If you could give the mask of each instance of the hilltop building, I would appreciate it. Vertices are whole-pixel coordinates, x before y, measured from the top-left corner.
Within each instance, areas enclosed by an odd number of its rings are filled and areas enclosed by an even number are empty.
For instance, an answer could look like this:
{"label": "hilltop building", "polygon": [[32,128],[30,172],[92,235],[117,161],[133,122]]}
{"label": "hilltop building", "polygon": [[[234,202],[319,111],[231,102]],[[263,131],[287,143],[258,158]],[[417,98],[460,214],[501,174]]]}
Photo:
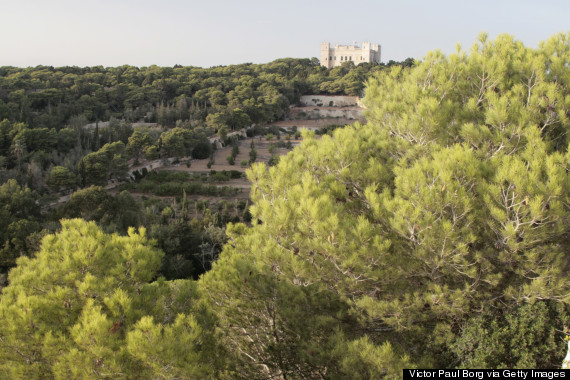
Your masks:
{"label": "hilltop building", "polygon": [[353,61],[355,65],[366,62],[373,62],[380,63],[381,59],[381,46],[378,44],[372,44],[369,42],[363,42],[360,48],[356,43],[353,45],[335,45],[332,49],[329,42],[321,43],[321,57],[320,62],[322,66],[329,68],[340,66],[345,62],[349,61]]}

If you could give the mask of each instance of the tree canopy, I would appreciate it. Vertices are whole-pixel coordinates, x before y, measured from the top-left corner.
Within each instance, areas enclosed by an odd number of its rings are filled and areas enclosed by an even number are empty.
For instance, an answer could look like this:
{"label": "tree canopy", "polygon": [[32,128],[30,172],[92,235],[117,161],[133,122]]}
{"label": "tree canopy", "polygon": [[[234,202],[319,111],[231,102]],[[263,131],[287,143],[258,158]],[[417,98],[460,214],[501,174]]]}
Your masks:
{"label": "tree canopy", "polygon": [[287,109],[288,105],[297,102],[300,95],[318,93],[360,95],[364,86],[363,79],[367,74],[381,69],[384,65],[366,64],[334,71],[328,70],[313,60],[287,58],[260,65],[246,64],[205,68],[187,66],[165,67],[135,67],[126,65],[119,67],[61,67],[41,66],[25,68],[0,67],[0,121],[6,118],[13,122],[22,122],[33,128],[47,128],[25,138],[35,141],[39,133],[51,138],[37,141],[45,145],[50,143],[54,129],[58,130],[75,116],[84,115],[89,121],[108,120],[112,117],[133,122],[143,120],[173,127],[177,121],[198,120],[205,121],[208,114],[223,113],[223,123],[230,128],[238,128],[249,123],[259,123],[275,120]]}
{"label": "tree canopy", "polygon": [[[484,34],[469,52],[460,51],[447,57],[437,50],[411,68],[396,67],[369,80],[367,91],[368,123],[335,130],[333,134],[316,141],[308,132],[303,143],[273,167],[254,165],[247,175],[252,182],[253,227],[234,226],[221,258],[202,279],[221,318],[231,351],[249,366],[252,376],[286,376],[296,371],[298,377],[311,378],[328,371],[348,378],[355,370],[373,379],[375,374],[393,375],[402,364],[441,367],[502,365],[548,367],[563,360],[564,345],[561,339],[546,340],[558,348],[539,352],[515,336],[560,336],[567,318],[570,284],[568,277],[570,195],[568,139],[570,108],[570,34],[559,34],[532,50],[506,34],[491,42]],[[511,348],[520,354],[499,356],[497,338],[473,339],[481,329],[513,341]],[[549,322],[532,326],[525,321],[533,307]],[[298,322],[302,320],[313,332],[306,336]],[[319,335],[320,327],[329,333]],[[489,350],[486,357],[479,350]]]}
{"label": "tree canopy", "polygon": [[93,223],[76,219],[62,221],[62,232],[46,236],[35,258],[20,257],[17,267],[9,274],[10,285],[4,288],[0,302],[0,316],[4,322],[0,327],[0,373],[2,378],[55,379],[84,378],[127,379],[154,378],[205,378],[212,375],[216,359],[221,351],[213,339],[213,316],[202,307],[195,283],[190,280],[166,282],[162,280],[153,281],[160,266],[162,253],[153,247],[145,236],[145,230],[130,230],[128,236],[108,235]]}

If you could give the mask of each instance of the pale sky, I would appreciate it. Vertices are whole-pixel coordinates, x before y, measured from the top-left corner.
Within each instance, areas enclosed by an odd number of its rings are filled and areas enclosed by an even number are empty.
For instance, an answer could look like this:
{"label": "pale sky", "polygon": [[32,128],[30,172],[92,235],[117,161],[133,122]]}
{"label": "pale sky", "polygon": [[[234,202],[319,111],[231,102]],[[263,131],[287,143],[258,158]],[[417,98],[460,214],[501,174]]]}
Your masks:
{"label": "pale sky", "polygon": [[40,65],[63,66],[119,66],[125,64],[141,67],[150,65],[167,66],[180,65],[206,67],[244,63],[265,63],[284,57],[304,58],[319,57],[321,41],[341,44],[368,41],[382,45],[382,62],[403,60],[408,57],[421,59],[430,50],[439,49],[448,54],[454,52],[458,42],[466,51],[475,42],[479,33],[485,31],[493,38],[502,33],[508,33],[532,48],[553,34],[570,31],[570,1],[566,0],[355,0],[287,0],[101,0],[95,1],[73,0],[0,0],[0,66],[26,67]]}

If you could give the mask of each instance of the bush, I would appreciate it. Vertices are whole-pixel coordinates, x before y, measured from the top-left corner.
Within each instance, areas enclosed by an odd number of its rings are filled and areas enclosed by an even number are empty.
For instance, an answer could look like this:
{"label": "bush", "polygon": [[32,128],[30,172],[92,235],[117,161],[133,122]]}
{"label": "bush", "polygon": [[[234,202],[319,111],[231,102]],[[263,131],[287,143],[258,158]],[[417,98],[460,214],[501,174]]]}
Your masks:
{"label": "bush", "polygon": [[274,166],[278,164],[279,162],[279,156],[275,155],[272,155],[268,162],[269,166]]}
{"label": "bush", "polygon": [[208,140],[203,140],[199,142],[198,142],[196,146],[193,149],[191,153],[193,158],[198,159],[204,159],[209,157],[213,150],[212,145]]}
{"label": "bush", "polygon": [[[191,175],[188,173],[180,171],[168,171],[164,170],[162,171],[155,171],[148,173],[147,177],[147,181],[158,183],[162,183],[171,181],[182,182],[186,181],[191,179]],[[143,172],[144,174],[144,169]]]}
{"label": "bush", "polygon": [[224,172],[218,172],[210,175],[210,181],[215,182],[225,181],[229,181],[230,177],[226,171],[222,171]]}
{"label": "bush", "polygon": [[242,199],[242,200],[237,201],[236,207],[238,210],[243,212],[247,206],[247,201]]}
{"label": "bush", "polygon": [[[229,172],[230,178],[234,179],[237,178],[241,178],[243,177],[243,173],[239,172],[241,171],[234,170],[230,170]],[[246,164],[247,166],[247,162],[246,160]]]}

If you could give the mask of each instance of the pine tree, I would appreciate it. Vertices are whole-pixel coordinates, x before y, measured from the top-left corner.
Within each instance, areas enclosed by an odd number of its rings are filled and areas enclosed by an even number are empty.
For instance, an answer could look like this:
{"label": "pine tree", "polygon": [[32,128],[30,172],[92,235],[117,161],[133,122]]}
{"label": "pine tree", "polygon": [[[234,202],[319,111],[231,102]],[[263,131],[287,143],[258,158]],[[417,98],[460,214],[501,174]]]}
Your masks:
{"label": "pine tree", "polygon": [[[230,227],[230,240],[213,269],[200,280],[207,291],[227,333],[225,341],[240,363],[243,377],[288,377],[294,367],[300,379],[320,376],[375,378],[396,373],[405,365],[444,367],[468,365],[468,355],[455,348],[480,312],[496,318],[538,300],[569,303],[568,258],[570,252],[568,154],[570,34],[559,34],[534,50],[506,35],[490,42],[484,34],[468,54],[460,50],[448,57],[436,51],[412,67],[397,66],[380,73],[368,83],[365,100],[368,110],[368,123],[350,125],[316,141],[312,133],[304,133],[304,142],[272,168],[258,163],[247,171],[252,184],[252,228]],[[560,358],[539,359],[531,347],[517,346],[517,355],[505,356],[507,367],[534,362],[538,367],[561,362],[565,347],[558,338]],[[562,319],[551,314],[548,323],[563,331]],[[535,357],[530,361],[517,361],[516,357]],[[517,333],[512,329],[505,340]]]}
{"label": "pine tree", "polygon": [[44,237],[41,249],[34,258],[23,257],[18,260],[18,266],[10,273],[8,286],[4,288],[0,304],[0,316],[4,322],[0,326],[0,378],[122,378],[129,379],[152,378],[207,378],[212,374],[217,355],[212,333],[214,318],[199,302],[200,297],[193,281],[187,280],[168,282],[161,279],[152,282],[161,264],[162,253],[150,245],[142,228],[137,232],[130,230],[128,236],[106,235],[94,223],[77,220],[62,220],[62,232]]}

